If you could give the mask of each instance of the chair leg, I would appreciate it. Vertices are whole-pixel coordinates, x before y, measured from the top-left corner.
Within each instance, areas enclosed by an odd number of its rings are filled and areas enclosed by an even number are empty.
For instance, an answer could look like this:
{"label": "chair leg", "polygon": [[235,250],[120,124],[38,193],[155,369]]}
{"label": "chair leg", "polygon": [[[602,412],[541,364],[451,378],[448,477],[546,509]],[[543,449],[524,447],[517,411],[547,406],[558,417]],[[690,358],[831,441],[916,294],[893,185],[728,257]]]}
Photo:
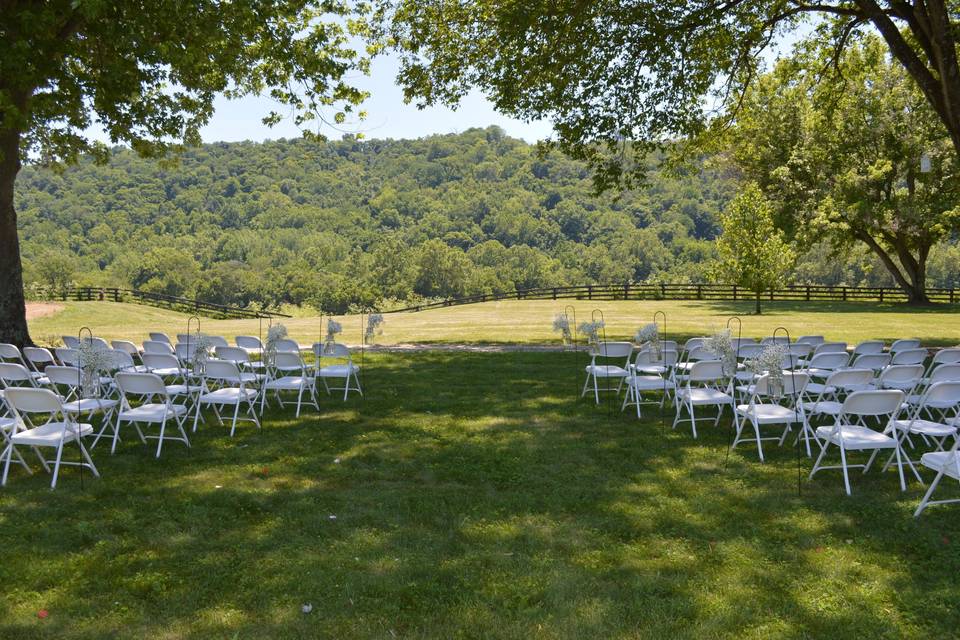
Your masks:
{"label": "chair leg", "polygon": [[165,433],[165,428],[167,417],[166,419],[166,415],[161,423],[157,449],[155,457],[159,459],[161,452],[162,445]]}
{"label": "chair leg", "polygon": [[235,432],[239,410],[240,405],[240,401],[238,400],[235,406],[235,410],[233,416],[230,434],[230,437],[233,437]]}
{"label": "chair leg", "polygon": [[848,496],[852,494],[851,493],[846,458],[845,449],[841,444],[840,448],[842,469],[846,493]]}
{"label": "chair leg", "polygon": [[758,423],[755,419],[751,419],[751,421],[755,434],[756,443],[758,448],[759,458],[761,462],[764,462],[764,457],[763,455],[761,437]]}
{"label": "chair leg", "polygon": [[95,477],[99,478],[100,474],[95,466],[89,453],[82,443],[82,441],[79,437],[77,440],[83,459],[87,462],[91,471]]}
{"label": "chair leg", "polygon": [[944,475],[943,469],[937,475],[932,483],[915,511],[914,516],[915,518],[919,516],[926,507],[932,495]]}
{"label": "chair leg", "polygon": [[63,445],[63,441],[61,440],[57,448],[57,452],[55,461],[54,466],[51,484],[51,490],[55,489],[58,477],[60,465],[62,457]]}

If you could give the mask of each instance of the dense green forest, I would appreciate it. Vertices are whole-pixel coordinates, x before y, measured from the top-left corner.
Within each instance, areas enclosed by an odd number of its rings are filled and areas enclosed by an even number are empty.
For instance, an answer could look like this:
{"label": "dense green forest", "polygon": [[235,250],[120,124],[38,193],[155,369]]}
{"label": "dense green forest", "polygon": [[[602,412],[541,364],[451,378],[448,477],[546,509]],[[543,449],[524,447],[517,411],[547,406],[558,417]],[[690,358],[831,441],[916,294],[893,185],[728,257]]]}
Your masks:
{"label": "dense green forest", "polygon": [[[705,281],[714,255],[719,213],[736,191],[737,179],[718,162],[706,161],[689,170],[666,174],[652,167],[647,188],[620,194],[596,196],[586,166],[555,153],[541,158],[533,147],[493,127],[415,140],[344,140],[326,143],[298,139],[258,143],[212,143],[188,151],[173,165],[139,158],[129,150],[117,149],[106,166],[86,160],[59,173],[31,165],[19,175],[16,195],[28,289],[79,284],[129,287],[244,306],[307,305],[334,312],[411,300],[567,284],[635,281]],[[814,247],[802,257],[793,276],[797,281],[833,284],[889,284],[888,275],[863,253],[833,259],[824,248]],[[938,247],[930,261],[930,286],[954,286],[960,254],[953,244]]]}

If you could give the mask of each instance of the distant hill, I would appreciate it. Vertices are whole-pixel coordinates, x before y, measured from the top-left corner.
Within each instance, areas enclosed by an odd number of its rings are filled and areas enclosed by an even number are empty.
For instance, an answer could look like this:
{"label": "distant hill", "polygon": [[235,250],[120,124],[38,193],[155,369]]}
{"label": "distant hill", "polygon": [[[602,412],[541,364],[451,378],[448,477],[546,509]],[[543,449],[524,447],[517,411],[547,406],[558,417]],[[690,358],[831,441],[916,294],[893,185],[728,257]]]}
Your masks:
{"label": "distant hill", "polygon": [[299,139],[260,143],[213,143],[188,151],[173,168],[119,149],[105,167],[85,161],[61,174],[27,166],[18,179],[16,196],[28,282],[127,285],[174,295],[198,296],[226,304],[309,304],[332,312],[389,299],[405,300],[587,282],[701,279],[704,261],[712,255],[717,213],[732,193],[735,184],[710,171],[697,171],[675,178],[651,172],[649,189],[614,196],[594,196],[587,169],[557,153],[541,159],[533,147],[493,127],[415,140],[353,140],[319,143]]}

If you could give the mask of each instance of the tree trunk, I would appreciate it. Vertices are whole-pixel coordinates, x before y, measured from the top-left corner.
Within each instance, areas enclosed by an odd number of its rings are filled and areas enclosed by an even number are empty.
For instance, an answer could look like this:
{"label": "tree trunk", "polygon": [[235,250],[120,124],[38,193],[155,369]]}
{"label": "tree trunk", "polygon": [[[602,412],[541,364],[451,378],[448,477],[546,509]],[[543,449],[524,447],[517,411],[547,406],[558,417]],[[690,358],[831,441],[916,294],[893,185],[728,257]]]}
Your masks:
{"label": "tree trunk", "polygon": [[761,315],[761,292],[757,291],[759,292],[755,292],[755,315]]}
{"label": "tree trunk", "polygon": [[[889,253],[868,233],[861,231],[854,236],[866,243],[878,257],[906,295],[910,304],[926,304],[930,302],[926,292],[926,261],[929,249],[921,249],[918,259],[914,259],[906,248],[901,247],[897,249],[898,254],[903,270],[896,263]],[[905,276],[902,270],[908,272]]]}
{"label": "tree trunk", "polygon": [[14,344],[20,347],[32,344],[27,327],[23,283],[23,278],[18,235],[17,218],[14,203],[14,183],[21,166],[20,159],[20,132],[8,129],[0,129],[0,342]]}

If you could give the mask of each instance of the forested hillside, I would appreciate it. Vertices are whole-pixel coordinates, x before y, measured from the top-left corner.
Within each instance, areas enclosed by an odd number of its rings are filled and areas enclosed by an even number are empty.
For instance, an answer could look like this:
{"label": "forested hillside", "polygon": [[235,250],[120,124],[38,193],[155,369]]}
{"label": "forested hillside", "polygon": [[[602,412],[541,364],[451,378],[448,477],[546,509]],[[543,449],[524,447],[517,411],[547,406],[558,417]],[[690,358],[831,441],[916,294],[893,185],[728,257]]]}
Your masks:
{"label": "forested hillside", "polygon": [[[555,153],[542,160],[530,145],[492,128],[417,140],[345,140],[323,144],[298,139],[261,143],[209,144],[186,152],[175,166],[164,166],[119,149],[106,167],[84,161],[61,174],[27,166],[18,179],[16,196],[28,285],[90,284],[124,286],[239,305],[305,304],[331,311],[425,297],[440,297],[574,283],[658,280],[703,280],[714,251],[717,214],[736,190],[736,181],[715,169],[701,168],[676,177],[652,171],[649,188],[619,195],[593,196],[591,177],[582,165]],[[815,253],[797,271],[803,280],[855,283],[872,277],[869,264],[832,262]],[[930,279],[937,284],[938,274],[934,263]]]}

